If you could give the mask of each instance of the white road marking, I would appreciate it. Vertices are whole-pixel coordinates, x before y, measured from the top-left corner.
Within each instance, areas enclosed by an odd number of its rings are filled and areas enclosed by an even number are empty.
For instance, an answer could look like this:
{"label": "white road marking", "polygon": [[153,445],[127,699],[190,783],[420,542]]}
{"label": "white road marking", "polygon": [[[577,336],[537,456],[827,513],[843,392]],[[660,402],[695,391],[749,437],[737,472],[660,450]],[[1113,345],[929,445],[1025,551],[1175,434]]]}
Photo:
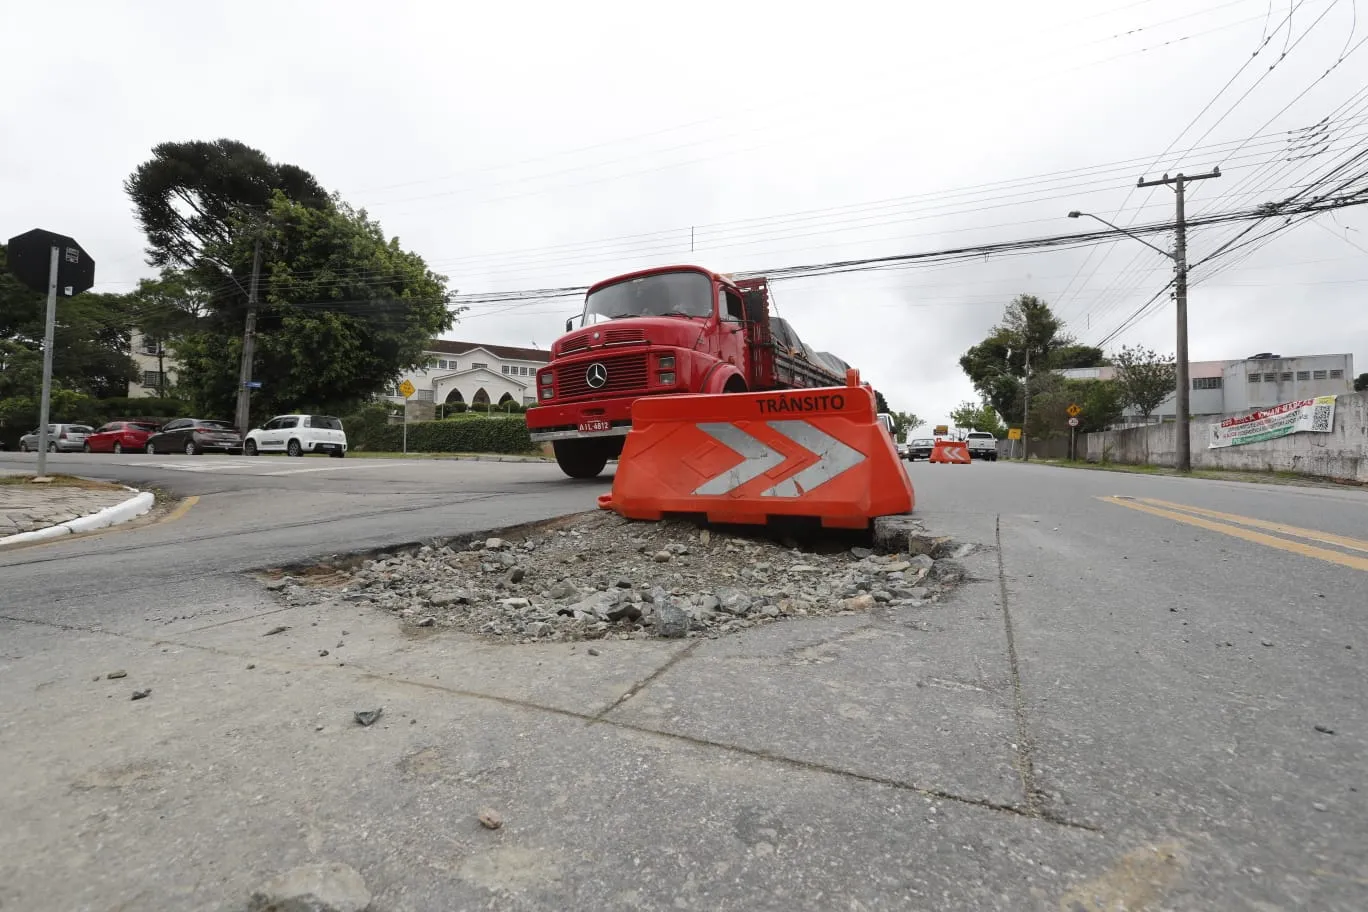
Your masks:
{"label": "white road marking", "polygon": [[[374,468],[396,464],[396,461],[384,460],[350,461],[345,464],[338,463],[324,466],[291,468],[263,472],[277,464],[260,459],[244,460],[224,460],[209,458],[191,462],[125,461],[118,463],[122,465],[198,473],[217,472],[276,477],[306,473]],[[401,465],[413,465],[415,462],[400,462]]]}

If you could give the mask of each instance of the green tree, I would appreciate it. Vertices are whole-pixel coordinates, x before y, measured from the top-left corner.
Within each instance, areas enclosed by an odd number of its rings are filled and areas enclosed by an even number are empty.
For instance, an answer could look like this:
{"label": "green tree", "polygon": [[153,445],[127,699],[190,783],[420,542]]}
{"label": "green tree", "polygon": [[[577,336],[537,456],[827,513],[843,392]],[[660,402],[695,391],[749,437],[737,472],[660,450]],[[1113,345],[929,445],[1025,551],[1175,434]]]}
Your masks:
{"label": "green tree", "polygon": [[[254,376],[263,386],[252,398],[256,416],[301,408],[342,414],[394,382],[403,370],[418,366],[427,341],[451,327],[458,311],[449,305],[445,277],[429,271],[420,255],[401,249],[397,238],[387,240],[378,223],[334,197],[331,206],[321,208],[298,203],[277,192],[256,235],[232,231],[227,239],[208,242],[203,256],[233,276],[249,274],[255,242],[260,237],[264,254]],[[245,301],[240,294],[224,293],[211,299],[205,313],[175,346],[181,365],[179,388],[205,415],[230,416],[236,400]]]}
{"label": "green tree", "polygon": [[298,166],[271,162],[261,151],[231,139],[211,141],[166,142],[154,147],[151,159],[140,165],[123,184],[149,243],[147,249],[149,265],[199,270],[206,266],[226,267],[224,262],[215,263],[205,249],[211,244],[220,250],[265,213],[277,191],[308,207],[328,209],[333,201],[313,175]]}
{"label": "green tree", "polygon": [[897,411],[892,409],[883,395],[880,391],[875,390],[875,405],[876,413],[891,415],[894,427],[893,436],[895,440],[902,440],[908,431],[912,430],[926,423],[914,413]]}
{"label": "green tree", "polygon": [[980,395],[1000,417],[1013,426],[1020,426],[1025,406],[1023,385],[1028,359],[1033,380],[1037,373],[1056,368],[1097,366],[1105,361],[1101,349],[1080,345],[1062,329],[1064,325],[1045,301],[1033,295],[1021,294],[1009,303],[1002,318],[985,339],[965,352],[959,364]]}
{"label": "green tree", "polygon": [[914,413],[897,411],[890,412],[894,421],[894,440],[904,440],[907,434],[926,423]]}
{"label": "green tree", "polygon": [[991,433],[999,439],[1006,438],[1006,429],[992,406],[986,401],[977,405],[966,400],[950,413],[953,426],[981,432]]}
{"label": "green tree", "polygon": [[1354,382],[1353,387],[1356,392],[1368,391],[1368,372],[1359,375]]}
{"label": "green tree", "polygon": [[1032,399],[1026,433],[1030,438],[1043,439],[1069,434],[1068,409],[1069,404],[1077,404],[1082,409],[1077,430],[1081,433],[1101,431],[1120,419],[1124,408],[1120,387],[1115,381],[1067,379],[1056,373],[1048,372],[1031,376]]}
{"label": "green tree", "polygon": [[[136,366],[129,355],[130,307],[128,296],[89,292],[69,298],[58,297],[54,334],[53,373],[54,386],[97,398],[126,395],[128,383],[136,376]],[[0,342],[4,342],[4,368],[0,377],[0,396],[7,398],[32,398],[36,404],[41,391],[42,343],[45,331],[46,295],[28,289],[9,274],[6,247],[0,244]]]}
{"label": "green tree", "polygon": [[1073,344],[1059,346],[1050,353],[1045,366],[1052,370],[1095,367],[1109,363],[1101,348],[1092,346]]}
{"label": "green tree", "polygon": [[1176,365],[1173,356],[1163,356],[1150,349],[1138,347],[1123,347],[1112,359],[1116,369],[1116,382],[1119,388],[1123,407],[1134,407],[1146,420],[1175,390]]}
{"label": "green tree", "polygon": [[6,338],[0,340],[0,399],[9,399],[19,397],[31,397],[41,384],[42,357],[40,349],[17,339]]}
{"label": "green tree", "polygon": [[138,288],[130,295],[132,318],[147,341],[157,343],[158,371],[161,382],[158,391],[158,398],[167,398],[170,392],[167,381],[166,359],[177,358],[180,341],[195,332],[209,311],[209,297],[196,283],[192,275],[182,270],[164,269],[158,279],[141,279]]}

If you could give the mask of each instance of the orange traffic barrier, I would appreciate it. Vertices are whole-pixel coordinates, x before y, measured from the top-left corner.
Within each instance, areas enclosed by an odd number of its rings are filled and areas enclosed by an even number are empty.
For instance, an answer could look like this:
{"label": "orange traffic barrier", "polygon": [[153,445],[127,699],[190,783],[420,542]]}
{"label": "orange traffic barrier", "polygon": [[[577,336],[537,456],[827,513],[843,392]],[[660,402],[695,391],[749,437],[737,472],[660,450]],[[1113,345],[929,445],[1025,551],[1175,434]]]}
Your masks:
{"label": "orange traffic barrier", "polygon": [[911,512],[915,494],[889,434],[876,417],[874,393],[851,370],[847,386],[758,393],[650,397],[637,400],[611,493],[599,498],[599,506],[633,519],[658,520],[667,514],[702,514],[715,523],[763,524],[777,517],[815,517],[826,527],[866,529],[873,517]]}
{"label": "orange traffic barrier", "polygon": [[972,460],[966,441],[936,440],[929,458],[930,463],[953,463],[970,464]]}

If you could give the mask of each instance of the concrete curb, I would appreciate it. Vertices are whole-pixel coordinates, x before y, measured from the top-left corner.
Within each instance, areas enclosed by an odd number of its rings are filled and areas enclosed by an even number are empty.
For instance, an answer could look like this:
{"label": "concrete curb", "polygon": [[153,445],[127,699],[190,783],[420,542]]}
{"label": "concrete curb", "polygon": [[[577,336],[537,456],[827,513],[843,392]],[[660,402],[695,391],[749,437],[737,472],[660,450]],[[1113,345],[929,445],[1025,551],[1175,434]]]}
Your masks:
{"label": "concrete curb", "polygon": [[513,463],[554,464],[554,457],[487,454],[450,455],[440,454],[411,453],[406,456],[401,455],[380,457],[368,456],[363,453],[348,453],[350,458],[378,461],[389,459],[396,461],[407,458],[425,461],[467,461]]}
{"label": "concrete curb", "polygon": [[155,502],[155,496],[150,492],[139,492],[134,496],[119,504],[104,508],[93,514],[53,526],[0,538],[0,547],[10,545],[50,540],[70,534],[83,533],[98,530],[127,522],[150,511]]}

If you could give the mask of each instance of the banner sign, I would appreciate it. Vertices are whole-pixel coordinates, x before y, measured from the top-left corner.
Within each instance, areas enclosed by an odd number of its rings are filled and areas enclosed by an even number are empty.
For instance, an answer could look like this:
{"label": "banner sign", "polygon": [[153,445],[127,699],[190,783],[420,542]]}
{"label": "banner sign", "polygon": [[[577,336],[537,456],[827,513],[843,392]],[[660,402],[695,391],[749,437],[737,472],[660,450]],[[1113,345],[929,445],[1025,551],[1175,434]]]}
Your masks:
{"label": "banner sign", "polygon": [[1220,424],[1212,426],[1212,438],[1208,448],[1217,448],[1256,443],[1302,432],[1327,433],[1333,431],[1336,396],[1330,395],[1284,403],[1240,417],[1225,419]]}

